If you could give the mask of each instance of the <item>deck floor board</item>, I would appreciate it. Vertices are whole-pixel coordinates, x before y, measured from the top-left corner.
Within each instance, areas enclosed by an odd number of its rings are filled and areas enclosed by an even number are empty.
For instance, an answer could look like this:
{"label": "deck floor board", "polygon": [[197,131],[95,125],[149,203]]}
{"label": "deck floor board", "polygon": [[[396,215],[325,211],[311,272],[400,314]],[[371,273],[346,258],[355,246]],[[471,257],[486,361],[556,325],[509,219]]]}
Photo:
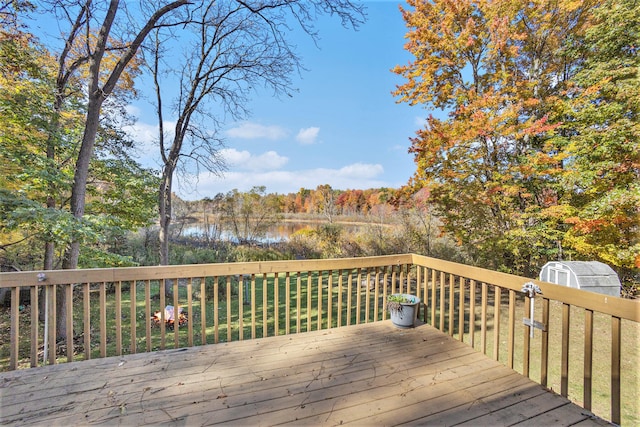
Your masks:
{"label": "deck floor board", "polygon": [[427,325],[405,330],[395,329],[389,321],[385,321],[320,331],[199,347],[84,361],[0,374],[0,423],[18,425],[252,425],[341,425],[513,425],[607,425],[590,413],[458,341]]}

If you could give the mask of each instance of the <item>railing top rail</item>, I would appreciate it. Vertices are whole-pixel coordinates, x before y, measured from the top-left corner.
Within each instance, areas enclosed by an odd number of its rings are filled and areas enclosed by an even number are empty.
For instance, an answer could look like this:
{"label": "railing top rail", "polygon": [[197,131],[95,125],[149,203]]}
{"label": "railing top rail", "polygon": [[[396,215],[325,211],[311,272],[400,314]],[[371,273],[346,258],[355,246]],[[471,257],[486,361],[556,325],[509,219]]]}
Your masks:
{"label": "railing top rail", "polygon": [[423,266],[480,282],[495,285],[520,292],[525,282],[532,282],[540,287],[543,297],[561,302],[633,321],[640,322],[640,300],[633,300],[576,289],[524,277],[442,260],[413,254],[413,264]]}
{"label": "railing top rail", "polygon": [[[379,267],[412,263],[412,254],[407,254],[382,256],[334,259],[269,261],[200,264],[161,266],[129,267],[90,269],[15,272],[0,273],[0,288],[6,287],[65,284],[74,283],[92,283],[143,280],[158,280],[174,278],[203,277],[234,275],[247,275],[254,274],[317,271]],[[41,281],[40,274],[44,274],[45,279]]]}

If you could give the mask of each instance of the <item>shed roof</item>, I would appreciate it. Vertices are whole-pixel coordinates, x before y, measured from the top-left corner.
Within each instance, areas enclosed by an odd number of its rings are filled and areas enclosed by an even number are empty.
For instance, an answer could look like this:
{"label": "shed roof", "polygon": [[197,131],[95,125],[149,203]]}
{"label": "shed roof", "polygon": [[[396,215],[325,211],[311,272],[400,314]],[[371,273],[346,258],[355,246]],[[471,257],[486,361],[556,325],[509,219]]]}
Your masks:
{"label": "shed roof", "polygon": [[561,264],[570,270],[576,277],[579,281],[580,285],[585,287],[592,286],[620,286],[620,281],[616,272],[608,265],[598,261],[554,261],[556,262],[551,262],[544,266],[543,269],[551,264]]}

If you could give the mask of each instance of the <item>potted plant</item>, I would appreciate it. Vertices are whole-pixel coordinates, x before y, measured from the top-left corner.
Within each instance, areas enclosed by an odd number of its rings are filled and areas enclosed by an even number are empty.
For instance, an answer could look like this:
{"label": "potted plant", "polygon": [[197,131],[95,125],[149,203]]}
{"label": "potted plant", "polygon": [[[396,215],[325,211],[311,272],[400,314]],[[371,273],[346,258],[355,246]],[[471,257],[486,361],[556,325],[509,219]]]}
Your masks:
{"label": "potted plant", "polygon": [[409,328],[414,326],[417,319],[417,317],[421,300],[416,296],[408,294],[392,294],[387,297],[386,306],[387,310],[389,311],[392,323],[397,327],[402,328]]}

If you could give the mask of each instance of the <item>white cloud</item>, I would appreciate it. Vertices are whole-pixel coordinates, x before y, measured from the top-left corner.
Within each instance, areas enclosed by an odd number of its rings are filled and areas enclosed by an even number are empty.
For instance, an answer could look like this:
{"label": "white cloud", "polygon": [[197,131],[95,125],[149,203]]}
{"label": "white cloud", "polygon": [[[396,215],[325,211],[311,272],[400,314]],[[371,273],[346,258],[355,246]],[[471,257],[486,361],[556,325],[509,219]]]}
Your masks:
{"label": "white cloud", "polygon": [[232,138],[249,139],[256,139],[265,138],[271,140],[276,140],[284,138],[288,135],[288,131],[284,128],[275,125],[267,126],[256,123],[248,122],[244,122],[238,126],[227,130],[226,135]]}
{"label": "white cloud", "polygon": [[128,114],[133,116],[139,119],[141,115],[141,110],[139,107],[132,104],[129,104],[125,106],[125,110]]}
{"label": "white cloud", "polygon": [[[157,163],[159,154],[158,147],[158,130],[157,126],[139,121],[132,125],[123,127],[123,129],[132,139],[135,143],[137,154],[143,166],[150,166]],[[175,122],[164,122],[165,136],[172,139],[175,126]],[[156,159],[155,161],[150,159]]]}
{"label": "white cloud", "polygon": [[222,149],[221,154],[230,170],[234,170],[237,169],[251,171],[273,170],[278,169],[287,164],[289,160],[287,157],[281,156],[276,151],[268,151],[259,155],[254,155],[247,151],[246,150],[240,151],[233,149]]}
{"label": "white cloud", "polygon": [[127,134],[131,136],[135,142],[145,145],[150,145],[155,143],[158,139],[158,130],[157,126],[148,124],[141,122],[137,122],[133,125],[124,127],[123,129]]}
{"label": "white cloud", "polygon": [[340,177],[347,179],[370,179],[376,177],[384,172],[383,166],[379,164],[372,164],[356,163],[344,167],[338,170],[337,172]]}
{"label": "white cloud", "polygon": [[304,145],[308,145],[313,144],[316,142],[320,129],[319,127],[310,127],[305,129],[301,129],[296,136],[297,141]]}
{"label": "white cloud", "polygon": [[[278,170],[240,170],[236,167],[230,165],[229,171],[221,177],[210,173],[203,173],[198,177],[197,192],[179,195],[187,200],[214,196],[219,193],[226,193],[234,189],[241,191],[248,191],[255,186],[265,186],[268,193],[278,193],[282,194],[295,193],[301,188],[315,189],[319,185],[328,184],[335,189],[361,189],[385,187],[391,187],[390,183],[384,181],[379,178],[384,171],[383,167],[379,164],[371,164],[355,163],[338,169],[320,168],[294,171]],[[259,159],[264,158],[237,151],[229,155],[235,160],[243,159],[251,163],[253,159]]]}

